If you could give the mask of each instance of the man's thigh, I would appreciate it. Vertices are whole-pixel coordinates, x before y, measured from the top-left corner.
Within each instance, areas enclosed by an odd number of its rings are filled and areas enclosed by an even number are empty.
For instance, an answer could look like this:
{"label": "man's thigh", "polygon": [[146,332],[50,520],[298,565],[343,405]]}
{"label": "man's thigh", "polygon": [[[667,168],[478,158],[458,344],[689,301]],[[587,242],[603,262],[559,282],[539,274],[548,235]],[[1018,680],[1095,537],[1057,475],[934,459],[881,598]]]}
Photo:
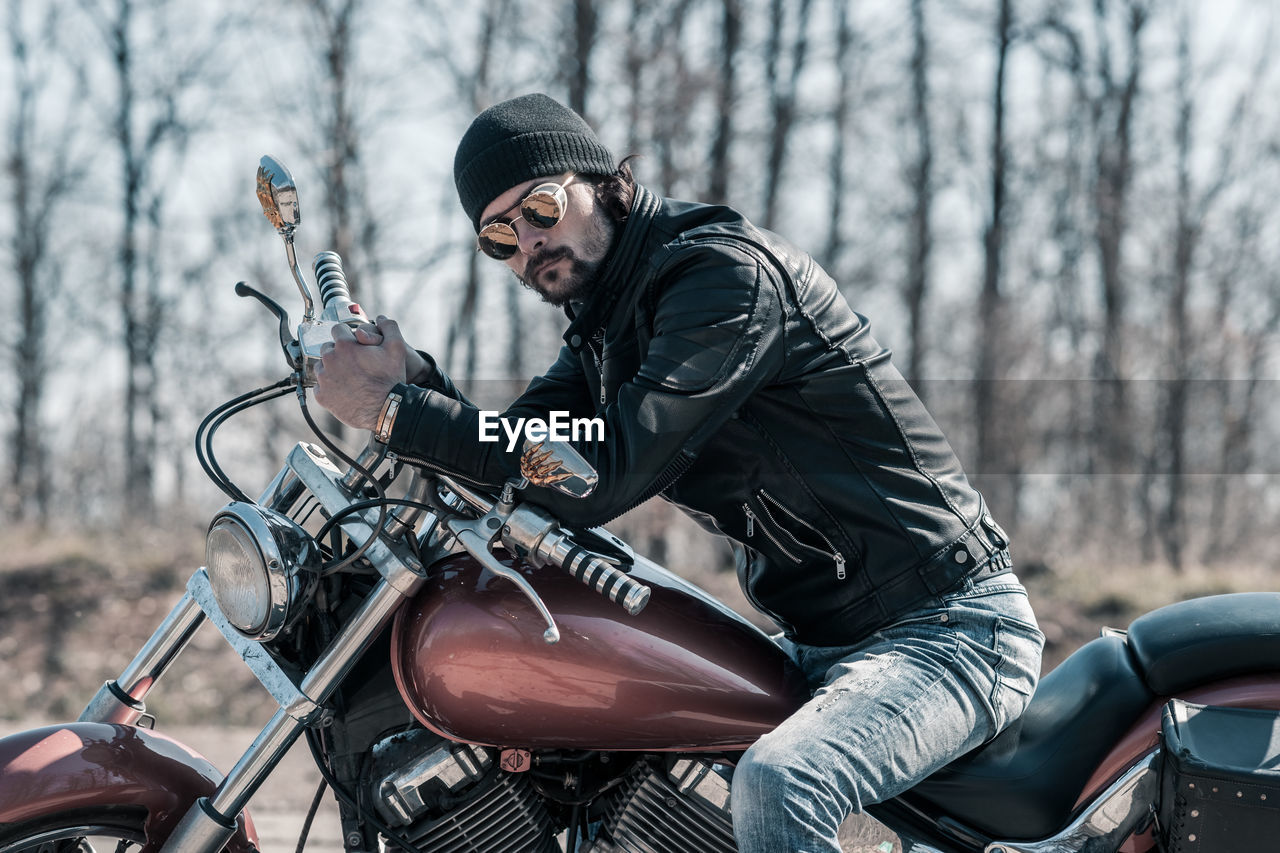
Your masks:
{"label": "man's thigh", "polygon": [[853,647],[836,649],[785,644],[812,684],[821,685],[809,702],[754,747],[750,760],[778,763],[844,797],[852,810],[890,798],[990,738],[1022,712],[1036,683],[1043,640],[1020,585],[989,582],[948,600],[942,608],[921,611]]}
{"label": "man's thigh", "polygon": [[972,682],[967,673],[957,674],[957,662],[964,654],[954,634],[918,630],[918,636],[876,641],[827,668],[826,682],[808,703],[754,746],[752,760],[786,768],[842,799],[845,808],[856,811],[866,805],[892,797],[985,739],[991,731],[990,690]]}

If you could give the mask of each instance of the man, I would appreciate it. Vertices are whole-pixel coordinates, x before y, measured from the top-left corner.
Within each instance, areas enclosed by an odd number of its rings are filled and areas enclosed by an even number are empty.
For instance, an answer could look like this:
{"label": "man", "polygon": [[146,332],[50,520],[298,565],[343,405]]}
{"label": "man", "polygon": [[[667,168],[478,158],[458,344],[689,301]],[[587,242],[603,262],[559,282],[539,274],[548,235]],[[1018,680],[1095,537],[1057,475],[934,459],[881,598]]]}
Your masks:
{"label": "man", "polygon": [[[493,106],[475,119],[456,150],[455,183],[482,250],[506,263],[521,282],[566,311],[570,321],[559,358],[503,416],[545,418],[552,410],[604,418],[605,440],[575,444],[600,475],[598,488],[585,500],[534,489],[530,496],[574,524],[599,525],[658,493],[682,507],[705,527],[739,542],[739,579],[750,601],[784,628],[782,643],[816,691],[810,702],[747,752],[734,770],[732,808],[738,845],[742,851],[838,851],[837,829],[847,814],[898,793],[993,736],[1021,714],[1036,684],[1043,641],[1022,587],[1011,573],[1006,538],[966,479],[937,426],[829,277],[806,254],[726,208],[660,199],[632,180],[578,115],[545,95],[527,95]],[[380,317],[376,329],[338,329],[318,374],[317,399],[348,425],[370,430],[404,459],[420,460],[475,482],[498,485],[517,472],[519,449],[479,440],[478,415],[432,361],[406,345],[395,323]]]}

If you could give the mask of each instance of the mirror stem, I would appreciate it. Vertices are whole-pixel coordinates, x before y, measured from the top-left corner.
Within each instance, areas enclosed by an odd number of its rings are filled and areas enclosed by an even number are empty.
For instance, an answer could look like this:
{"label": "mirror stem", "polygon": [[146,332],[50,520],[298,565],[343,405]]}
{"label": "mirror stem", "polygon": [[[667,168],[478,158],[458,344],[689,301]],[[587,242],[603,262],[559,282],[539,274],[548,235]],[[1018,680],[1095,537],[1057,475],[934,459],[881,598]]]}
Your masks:
{"label": "mirror stem", "polygon": [[284,237],[287,259],[303,300],[304,304],[303,322],[315,322],[315,310],[313,297],[308,286],[303,278],[301,270],[297,262],[292,233],[284,233]]}

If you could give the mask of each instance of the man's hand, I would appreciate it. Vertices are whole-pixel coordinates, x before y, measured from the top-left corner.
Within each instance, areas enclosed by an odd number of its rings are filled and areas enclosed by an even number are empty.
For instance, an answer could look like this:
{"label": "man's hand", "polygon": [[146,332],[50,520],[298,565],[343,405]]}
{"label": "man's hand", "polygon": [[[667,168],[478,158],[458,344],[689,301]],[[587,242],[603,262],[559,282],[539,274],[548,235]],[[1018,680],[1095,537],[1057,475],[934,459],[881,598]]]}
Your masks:
{"label": "man's hand", "polygon": [[362,326],[354,332],[345,325],[336,325],[332,332],[334,343],[325,347],[325,353],[315,371],[316,378],[315,399],[341,421],[354,428],[372,430],[376,428],[378,416],[389,391],[397,384],[405,381],[425,364],[419,354],[406,344],[395,321],[379,316],[375,326]]}
{"label": "man's hand", "polygon": [[[404,345],[405,356],[406,380],[409,384],[422,384],[426,382],[433,366],[416,350],[410,346]],[[377,324],[364,323],[355,329],[355,337],[357,342],[363,345],[380,345],[384,339],[380,327],[384,325],[396,328],[396,334],[399,334],[398,325],[395,321],[380,315],[377,319]]]}

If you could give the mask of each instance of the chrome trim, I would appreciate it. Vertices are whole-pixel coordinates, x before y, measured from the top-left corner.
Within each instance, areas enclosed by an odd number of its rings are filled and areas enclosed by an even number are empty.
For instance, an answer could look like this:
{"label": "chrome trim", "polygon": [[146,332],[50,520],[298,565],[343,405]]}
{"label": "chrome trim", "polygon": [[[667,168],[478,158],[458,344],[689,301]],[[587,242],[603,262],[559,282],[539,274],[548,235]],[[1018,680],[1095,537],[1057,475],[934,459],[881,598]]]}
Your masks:
{"label": "chrome trim", "polygon": [[141,700],[150,688],[186,645],[204,618],[197,604],[188,596],[184,595],[149,639],[122,672],[117,682],[123,690],[136,700]]}
{"label": "chrome trim", "polygon": [[[304,729],[304,724],[290,716],[285,709],[277,711],[225,778],[211,798],[210,803],[216,813],[223,816],[233,816],[240,813],[266,777],[282,759]],[[174,849],[185,852],[188,848],[179,843]]]}
{"label": "chrome trim", "polygon": [[1083,851],[1114,851],[1142,822],[1150,813],[1150,805],[1156,801],[1159,793],[1159,752],[1158,748],[1131,768],[1096,799],[1061,833],[1040,841],[994,842],[985,847],[985,853],[1079,853]]}
{"label": "chrome trim", "polygon": [[417,577],[406,593],[387,580],[380,582],[360,606],[347,625],[321,657],[308,672],[301,685],[304,692],[323,701],[337,684],[342,681],[358,657],[383,628],[388,624],[405,599],[413,597],[425,582],[425,577]]}
{"label": "chrome trim", "polygon": [[236,821],[232,820],[229,827],[208,812],[209,804],[208,798],[202,797],[192,804],[160,850],[175,853],[182,851],[220,851],[234,835],[237,827]]}
{"label": "chrome trim", "polygon": [[[302,693],[323,702],[348,673],[368,644],[384,629],[407,595],[412,596],[426,579],[417,578],[412,590],[404,595],[387,580],[380,582],[365,600],[338,636],[304,678],[300,687]],[[218,815],[225,817],[239,814],[267,776],[271,772],[304,729],[304,723],[282,708],[273,717],[221,783],[209,802],[209,808]],[[207,829],[202,820],[192,813],[202,806],[197,801],[188,812],[179,828],[166,842],[162,850],[166,853],[216,853],[220,846],[211,846],[211,841],[203,834]],[[260,655],[266,653],[255,644],[254,648]]]}
{"label": "chrome trim", "polygon": [[[206,617],[189,592],[180,599],[115,681],[104,684],[82,712],[78,721],[134,724],[145,712],[144,699],[152,687],[185,647]],[[120,699],[116,691],[126,695],[136,704],[131,706]]]}
{"label": "chrome trim", "polygon": [[255,545],[268,588],[266,613],[261,623],[251,628],[235,627],[250,640],[263,641],[274,639],[300,611],[299,607],[310,595],[319,577],[321,558],[318,545],[306,530],[286,516],[258,505],[234,501],[225,507],[210,522],[209,534],[228,521],[240,526]]}
{"label": "chrome trim", "polygon": [[[330,515],[345,509],[358,499],[342,486],[343,475],[329,459],[323,449],[315,445],[300,443],[290,452],[287,463]],[[365,556],[391,585],[405,595],[417,588],[417,581],[425,571],[404,541],[389,542],[379,535],[365,552]],[[375,507],[361,512],[348,514],[339,524],[354,542],[366,542],[374,535],[378,512]]]}
{"label": "chrome trim", "polygon": [[364,473],[360,469],[371,472],[373,467],[377,464],[386,452],[385,446],[380,445],[371,438],[355,461],[357,466],[352,466],[340,481],[342,486],[349,491],[355,489],[363,483],[365,479]]}
{"label": "chrome trim", "polygon": [[730,801],[730,785],[711,762],[691,759],[680,759],[674,763],[668,772],[668,776],[671,781],[683,795],[697,798],[714,811],[727,816],[731,814]]}
{"label": "chrome trim", "polygon": [[93,722],[126,725],[134,725],[145,713],[145,702],[127,703],[115,691],[119,689],[115,682],[108,681],[103,684],[82,711],[77,722]]}
{"label": "chrome trim", "polygon": [[292,470],[286,465],[277,474],[259,496],[257,503],[274,511],[286,514],[291,510],[299,498],[304,494],[305,488],[302,482]]}
{"label": "chrome trim", "polygon": [[422,791],[429,783],[436,782],[450,793],[455,793],[468,784],[478,781],[495,760],[494,753],[486,747],[467,744],[454,744],[446,741],[435,749],[408,762],[385,777],[379,784],[378,794],[389,810],[399,818],[401,825],[407,825],[428,808],[429,804]]}
{"label": "chrome trim", "polygon": [[310,722],[321,708],[300,689],[295,678],[289,675],[258,642],[247,637],[223,615],[209,583],[209,576],[204,569],[197,569],[187,584],[187,594],[197,602],[209,620],[258,680],[280,707],[285,709],[290,716],[302,723]]}
{"label": "chrome trim", "polygon": [[[429,513],[419,507],[408,507],[402,506],[393,510],[385,529],[388,536],[394,540],[406,535],[413,535],[413,530],[424,515],[430,516],[423,531],[430,529],[434,525],[436,516],[434,512]],[[422,475],[420,470],[414,466],[411,471],[411,478],[405,494],[405,499],[424,504],[428,502],[432,485],[431,481]]]}

